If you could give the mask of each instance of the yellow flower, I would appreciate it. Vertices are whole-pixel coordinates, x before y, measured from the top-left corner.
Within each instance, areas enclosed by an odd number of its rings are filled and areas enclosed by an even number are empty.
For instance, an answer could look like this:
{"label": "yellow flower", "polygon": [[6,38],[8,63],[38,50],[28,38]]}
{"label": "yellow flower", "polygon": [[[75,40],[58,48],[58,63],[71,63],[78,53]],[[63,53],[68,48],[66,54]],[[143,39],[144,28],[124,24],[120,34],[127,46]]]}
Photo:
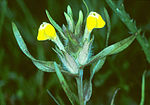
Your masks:
{"label": "yellow flower", "polygon": [[54,28],[51,24],[44,22],[40,25],[38,32],[37,40],[42,41],[47,40],[50,39],[48,40],[52,40],[56,39],[56,32]]}
{"label": "yellow flower", "polygon": [[86,26],[89,32],[90,31],[91,31],[95,28],[103,28],[105,26],[105,22],[102,18],[101,15],[97,14],[99,13],[94,12],[90,12],[90,13],[87,18],[87,19],[86,23],[87,21]]}

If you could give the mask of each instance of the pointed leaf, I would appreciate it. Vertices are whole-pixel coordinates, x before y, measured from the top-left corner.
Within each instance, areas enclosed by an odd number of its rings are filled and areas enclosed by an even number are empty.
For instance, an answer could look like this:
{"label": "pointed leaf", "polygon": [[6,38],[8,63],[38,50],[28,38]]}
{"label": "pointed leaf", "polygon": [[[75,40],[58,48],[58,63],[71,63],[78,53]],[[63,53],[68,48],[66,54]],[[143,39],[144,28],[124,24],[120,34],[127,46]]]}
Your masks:
{"label": "pointed leaf", "polygon": [[84,1],[86,0],[82,0],[86,8],[87,16],[89,15],[89,9],[86,2]]}
{"label": "pointed leaf", "polygon": [[[46,61],[38,60],[34,59],[36,60],[32,60],[33,64],[39,69],[45,72],[56,72],[54,70],[54,66],[53,61]],[[62,71],[63,73],[63,70]]]}
{"label": "pointed leaf", "polygon": [[[133,21],[129,15],[125,10],[123,5],[124,4],[120,5],[119,9],[118,6],[111,0],[105,0],[109,6],[120,19],[127,27],[133,34],[137,33],[139,31],[136,26],[135,21]],[[136,38],[139,43],[141,46],[146,56],[147,61],[150,63],[150,45],[147,40],[147,38],[142,36],[142,35],[139,34],[141,33],[138,33]]]}
{"label": "pointed leaf", "polygon": [[114,102],[115,97],[120,88],[116,89],[114,93],[112,98],[111,103],[110,105],[115,105]]}
{"label": "pointed leaf", "polygon": [[[100,60],[93,64],[92,63],[91,72],[90,78],[92,79],[95,73],[99,71],[97,70],[100,70],[105,62],[106,58],[105,56],[104,58],[100,59]],[[106,42],[106,48],[108,46],[108,42],[111,30],[111,27],[110,18],[106,8],[104,8],[104,13],[107,25],[107,29]]]}
{"label": "pointed leaf", "polygon": [[99,53],[91,58],[88,64],[92,64],[91,63],[103,58],[109,55],[116,54],[122,51],[128,47],[134,40],[136,37],[136,35],[132,35],[132,36],[127,37],[129,38],[123,39],[123,40],[116,43],[107,47],[104,49]]}
{"label": "pointed leaf", "polygon": [[106,42],[106,46],[108,46],[108,42],[111,30],[111,26],[110,19],[108,12],[106,8],[104,8],[104,15],[106,20],[107,26],[107,33]]}
{"label": "pointed leaf", "polygon": [[64,13],[65,17],[68,24],[68,28],[72,33],[73,31],[73,21],[69,15],[65,12]]}
{"label": "pointed leaf", "polygon": [[20,48],[25,55],[29,58],[30,58],[37,68],[45,72],[54,72],[55,70],[54,69],[54,65],[52,61],[45,61],[37,60],[30,54],[24,41],[22,37],[15,24],[13,23],[12,22],[12,27],[14,35]]}
{"label": "pointed leaf", "polygon": [[65,79],[57,65],[56,62],[54,62],[55,70],[58,78],[62,86],[62,87],[66,94],[72,104],[73,105],[75,105],[75,99],[77,98],[75,98],[73,93],[71,91]]}
{"label": "pointed leaf", "polygon": [[46,10],[46,14],[48,18],[51,23],[59,32],[63,38],[67,40],[67,39],[64,35],[63,31],[59,25],[53,20],[48,11],[49,10]]}
{"label": "pointed leaf", "polygon": [[79,12],[79,16],[78,21],[75,28],[75,35],[79,35],[80,31],[81,33],[81,28],[83,21],[83,14],[81,10]]}
{"label": "pointed leaf", "polygon": [[[69,19],[71,24],[67,24],[71,26],[69,26],[72,33],[74,30],[74,23],[72,10],[70,6],[68,4],[67,11],[67,15],[68,15],[70,19]],[[65,17],[66,17],[66,16],[65,15]],[[67,20],[67,22],[68,22],[68,21]]]}
{"label": "pointed leaf", "polygon": [[72,9],[71,8],[69,4],[67,7],[67,14],[72,17],[73,17]]}
{"label": "pointed leaf", "polygon": [[106,58],[105,56],[104,58],[100,59],[100,60],[92,65],[91,69],[91,73],[90,78],[92,79],[95,73],[99,71],[97,70],[100,70],[105,62]]}
{"label": "pointed leaf", "polygon": [[90,79],[87,83],[85,80],[84,87],[84,100],[85,102],[83,103],[87,103],[90,99],[92,95],[92,81]]}
{"label": "pointed leaf", "polygon": [[144,105],[145,95],[145,78],[146,72],[145,70],[142,77],[142,81],[141,94],[141,98],[140,105]]}

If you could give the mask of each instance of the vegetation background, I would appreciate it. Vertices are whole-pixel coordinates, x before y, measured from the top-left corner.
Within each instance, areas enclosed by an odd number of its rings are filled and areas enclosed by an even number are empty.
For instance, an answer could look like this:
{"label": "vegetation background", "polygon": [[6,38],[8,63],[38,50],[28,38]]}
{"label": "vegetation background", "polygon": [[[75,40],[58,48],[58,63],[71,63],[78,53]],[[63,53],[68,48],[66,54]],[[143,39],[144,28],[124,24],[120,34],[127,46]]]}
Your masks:
{"label": "vegetation background", "polygon": [[[78,20],[78,14],[79,10],[83,10],[85,17],[86,13],[86,9],[82,1],[83,0],[0,0],[0,105],[57,105],[53,100],[48,94],[46,90],[48,89],[54,96],[57,100],[65,104],[69,104],[69,101],[63,91],[55,73],[45,73],[37,70],[37,69],[27,57],[23,54],[19,48],[15,39],[12,31],[11,22],[14,21],[17,25],[26,43],[29,50],[33,56],[39,59],[44,60],[56,60],[58,63],[59,61],[58,57],[52,49],[55,45],[51,41],[38,42],[36,39],[39,26],[44,21],[48,22],[45,12],[45,8],[49,10],[52,17],[59,25],[66,24],[66,21],[63,13],[66,9],[67,5],[71,5],[74,15],[74,20]],[[91,99],[88,103],[88,105],[109,105],[113,94],[116,89],[120,88],[115,99],[115,105],[137,105],[140,103],[141,93],[141,83],[142,75],[145,70],[147,71],[146,79],[145,96],[145,105],[150,105],[150,100],[149,102],[150,94],[150,65],[146,59],[145,55],[139,43],[135,40],[126,50],[116,55],[111,56],[107,57],[107,59],[103,67],[95,76],[93,82],[93,93]],[[147,38],[149,45],[150,43],[150,16],[149,12],[150,8],[150,0],[114,0],[115,3],[119,5],[123,2],[126,10],[135,21],[136,21],[137,27],[142,29],[142,32],[145,32],[145,36],[142,36]],[[130,32],[117,16],[112,11],[104,0],[85,0],[90,8],[88,9],[95,11],[99,13],[104,17],[103,12],[103,8],[106,7],[110,15],[112,28],[110,37],[109,41],[109,45],[121,40],[132,34]],[[93,46],[93,54],[95,54],[102,50],[105,46],[106,32],[106,27],[102,29],[95,29],[94,32],[95,38]]]}

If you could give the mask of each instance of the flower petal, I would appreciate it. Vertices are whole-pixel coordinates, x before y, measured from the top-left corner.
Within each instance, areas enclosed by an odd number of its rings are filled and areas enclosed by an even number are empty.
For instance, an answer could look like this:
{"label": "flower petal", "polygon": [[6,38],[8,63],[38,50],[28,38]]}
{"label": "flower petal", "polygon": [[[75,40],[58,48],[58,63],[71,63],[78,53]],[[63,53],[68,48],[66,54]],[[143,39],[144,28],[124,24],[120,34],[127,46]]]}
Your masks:
{"label": "flower petal", "polygon": [[95,28],[103,28],[105,26],[105,22],[102,18],[101,15],[97,14],[99,13],[94,12],[90,12],[89,16],[87,17],[87,21],[86,26],[89,32],[90,31],[91,31]]}
{"label": "flower petal", "polygon": [[98,13],[97,24],[95,28],[103,28],[104,27],[106,23],[105,22],[99,14]]}
{"label": "flower petal", "polygon": [[87,24],[86,22],[87,28],[89,31],[93,30],[93,28],[95,28],[97,23],[96,22],[96,18],[91,15],[90,14],[87,18]]}
{"label": "flower petal", "polygon": [[44,34],[44,30],[43,29],[39,29],[38,33],[37,40],[42,41],[43,40],[47,40],[47,39]]}
{"label": "flower petal", "polygon": [[56,32],[54,28],[51,24],[47,24],[45,28],[45,35],[46,35],[51,39],[55,39],[56,37]]}
{"label": "flower petal", "polygon": [[37,40],[42,41],[50,39],[50,40],[54,40],[56,37],[56,32],[54,28],[51,24],[45,22],[44,21],[42,25],[41,23],[38,33]]}

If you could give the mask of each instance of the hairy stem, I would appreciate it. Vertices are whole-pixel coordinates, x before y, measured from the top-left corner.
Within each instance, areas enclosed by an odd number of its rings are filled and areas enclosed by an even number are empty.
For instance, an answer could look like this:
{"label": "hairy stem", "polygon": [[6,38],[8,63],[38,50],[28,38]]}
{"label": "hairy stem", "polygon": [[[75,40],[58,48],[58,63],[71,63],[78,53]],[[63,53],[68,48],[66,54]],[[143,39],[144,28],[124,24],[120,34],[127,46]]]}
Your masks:
{"label": "hairy stem", "polygon": [[78,90],[78,94],[80,103],[80,105],[84,105],[84,101],[83,88],[83,70],[80,70],[79,73],[79,77],[76,78]]}

